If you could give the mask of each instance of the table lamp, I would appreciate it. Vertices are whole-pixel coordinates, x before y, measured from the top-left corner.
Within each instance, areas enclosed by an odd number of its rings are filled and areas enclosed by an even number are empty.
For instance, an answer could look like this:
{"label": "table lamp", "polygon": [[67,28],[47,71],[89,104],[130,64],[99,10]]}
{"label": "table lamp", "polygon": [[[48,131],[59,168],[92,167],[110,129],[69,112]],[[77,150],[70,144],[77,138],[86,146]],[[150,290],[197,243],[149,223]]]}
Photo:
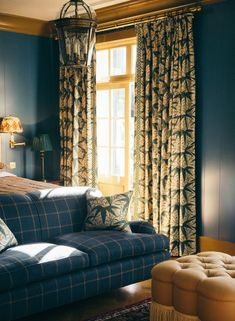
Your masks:
{"label": "table lamp", "polygon": [[45,182],[46,182],[45,175],[45,152],[53,150],[50,138],[48,134],[42,134],[38,136],[40,137],[34,137],[33,140],[32,146],[32,150],[41,152],[40,153],[41,165],[41,180]]}

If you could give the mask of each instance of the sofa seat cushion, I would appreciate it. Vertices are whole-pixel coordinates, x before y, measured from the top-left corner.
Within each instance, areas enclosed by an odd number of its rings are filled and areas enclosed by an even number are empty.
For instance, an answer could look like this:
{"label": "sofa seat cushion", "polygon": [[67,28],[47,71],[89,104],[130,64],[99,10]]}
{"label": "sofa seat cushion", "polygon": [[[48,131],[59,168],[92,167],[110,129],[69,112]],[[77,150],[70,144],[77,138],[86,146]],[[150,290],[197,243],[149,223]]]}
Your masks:
{"label": "sofa seat cushion", "polygon": [[89,259],[88,255],[74,248],[66,246],[60,246],[49,243],[34,243],[32,244],[22,245],[7,249],[6,251],[0,254],[0,291],[6,290],[27,284],[35,281],[39,281],[60,275],[69,273],[73,271],[83,269],[89,266]]}
{"label": "sofa seat cushion", "polygon": [[158,234],[147,234],[127,233],[116,231],[84,231],[86,232],[72,233],[53,238],[53,243],[66,245],[74,247],[88,254],[89,256],[91,266],[95,266],[106,263],[129,257],[133,257],[143,255],[159,252],[168,249],[169,244],[166,236]]}

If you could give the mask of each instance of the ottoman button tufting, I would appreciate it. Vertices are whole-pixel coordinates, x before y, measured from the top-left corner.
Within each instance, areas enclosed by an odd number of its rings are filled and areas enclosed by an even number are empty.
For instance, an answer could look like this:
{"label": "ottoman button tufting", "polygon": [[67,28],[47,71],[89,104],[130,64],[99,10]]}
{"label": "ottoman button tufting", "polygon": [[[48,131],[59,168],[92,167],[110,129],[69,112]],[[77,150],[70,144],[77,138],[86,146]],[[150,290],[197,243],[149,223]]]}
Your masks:
{"label": "ottoman button tufting", "polygon": [[227,254],[218,252],[203,252],[197,254],[161,263],[155,266],[152,271],[152,301],[150,315],[150,321],[235,321],[235,258]]}

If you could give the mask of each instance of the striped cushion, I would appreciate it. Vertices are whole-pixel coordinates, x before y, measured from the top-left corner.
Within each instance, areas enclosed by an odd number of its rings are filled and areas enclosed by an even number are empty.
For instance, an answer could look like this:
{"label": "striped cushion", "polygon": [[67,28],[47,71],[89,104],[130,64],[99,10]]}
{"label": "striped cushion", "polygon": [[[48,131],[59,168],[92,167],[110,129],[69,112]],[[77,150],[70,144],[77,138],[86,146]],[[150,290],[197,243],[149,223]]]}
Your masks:
{"label": "striped cushion", "polygon": [[13,194],[0,194],[0,218],[5,222],[8,227],[12,232],[17,240],[19,244],[41,241],[41,235],[40,224],[36,208],[27,195]]}
{"label": "striped cushion", "polygon": [[0,254],[0,291],[6,290],[28,284],[29,283],[42,280],[85,268],[89,266],[89,259],[87,254],[73,248],[65,246],[58,246],[54,244],[46,243],[33,243],[35,244],[30,244],[18,246],[11,248]]}
{"label": "striped cushion", "polygon": [[66,245],[74,247],[84,252],[88,253],[91,266],[95,266],[129,257],[133,257],[143,255],[159,252],[169,248],[168,238],[166,236],[158,234],[147,234],[127,233],[116,231],[87,231],[85,232],[73,233],[53,238],[53,243]]}

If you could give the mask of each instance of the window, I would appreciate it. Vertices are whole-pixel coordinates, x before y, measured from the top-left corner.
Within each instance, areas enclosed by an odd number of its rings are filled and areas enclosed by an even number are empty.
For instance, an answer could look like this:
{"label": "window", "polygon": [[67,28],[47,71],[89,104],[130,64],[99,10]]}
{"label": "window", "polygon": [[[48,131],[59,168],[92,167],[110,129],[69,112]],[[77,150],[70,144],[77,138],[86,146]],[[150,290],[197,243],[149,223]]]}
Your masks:
{"label": "window", "polygon": [[116,193],[128,190],[132,186],[133,178],[133,151],[134,129],[134,78],[136,58],[136,39],[130,39],[125,41],[116,41],[97,45],[97,136],[98,170],[98,181],[99,187],[104,194]]}

